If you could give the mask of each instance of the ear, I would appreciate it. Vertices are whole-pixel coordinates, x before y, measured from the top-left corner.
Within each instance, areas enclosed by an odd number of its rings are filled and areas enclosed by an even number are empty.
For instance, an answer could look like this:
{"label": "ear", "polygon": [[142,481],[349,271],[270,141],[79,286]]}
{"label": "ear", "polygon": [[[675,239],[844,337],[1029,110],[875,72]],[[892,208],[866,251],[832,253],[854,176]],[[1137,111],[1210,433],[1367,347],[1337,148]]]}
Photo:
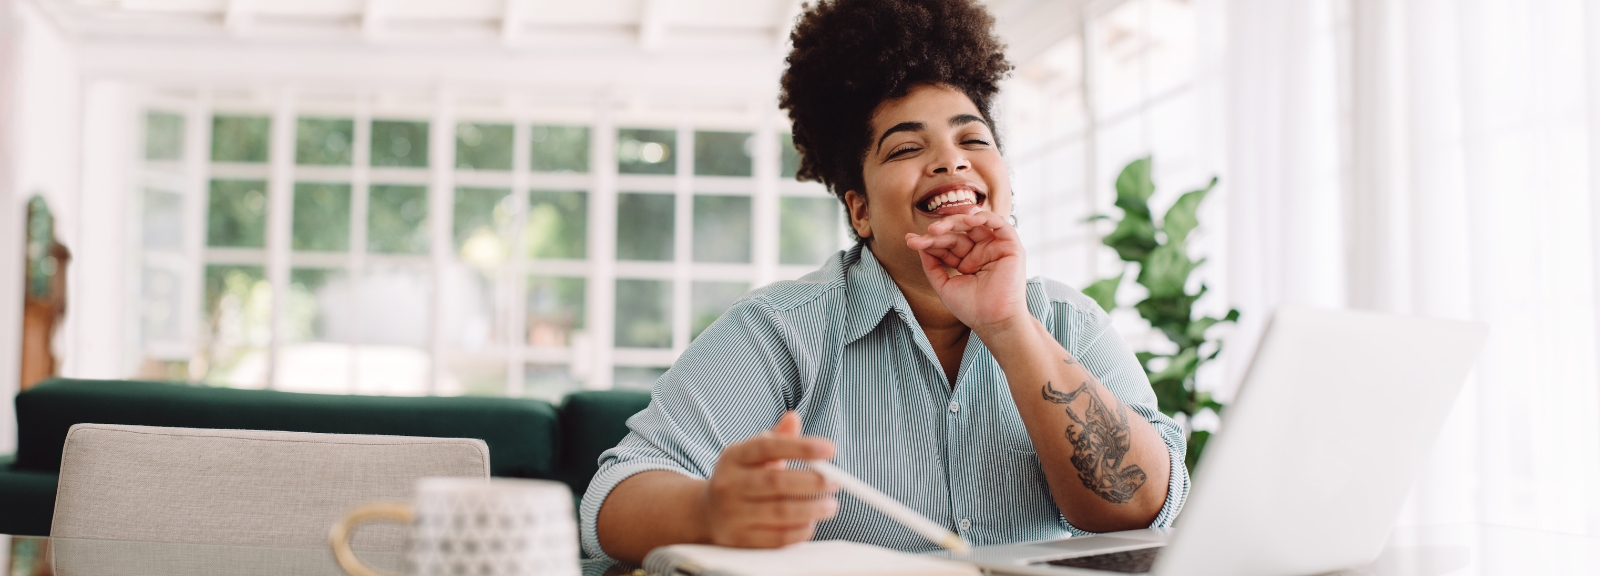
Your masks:
{"label": "ear", "polygon": [[849,213],[850,223],[860,238],[867,239],[872,236],[871,227],[867,211],[868,202],[865,194],[854,190],[850,190],[845,193],[844,199]]}

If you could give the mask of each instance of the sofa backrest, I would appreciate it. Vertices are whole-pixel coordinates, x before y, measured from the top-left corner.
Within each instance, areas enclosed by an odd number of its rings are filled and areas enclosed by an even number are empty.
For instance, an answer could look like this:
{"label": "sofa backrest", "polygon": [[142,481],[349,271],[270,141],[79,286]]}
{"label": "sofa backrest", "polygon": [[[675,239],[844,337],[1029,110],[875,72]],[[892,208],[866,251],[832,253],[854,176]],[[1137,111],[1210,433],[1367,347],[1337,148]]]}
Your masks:
{"label": "sofa backrest", "polygon": [[629,432],[626,422],[630,417],[647,407],[651,399],[649,391],[633,390],[576,391],[565,397],[560,408],[560,420],[562,440],[560,479],[568,483],[577,495],[583,494],[598,468],[598,458],[605,451],[617,445]]}
{"label": "sofa backrest", "polygon": [[89,423],[201,428],[482,439],[489,447],[492,476],[562,479],[569,475],[558,470],[561,433],[554,405],[533,399],[469,397],[401,397],[313,394],[219,388],[157,382],[55,379],[16,395],[18,442],[14,469],[58,473],[67,432],[74,424]]}

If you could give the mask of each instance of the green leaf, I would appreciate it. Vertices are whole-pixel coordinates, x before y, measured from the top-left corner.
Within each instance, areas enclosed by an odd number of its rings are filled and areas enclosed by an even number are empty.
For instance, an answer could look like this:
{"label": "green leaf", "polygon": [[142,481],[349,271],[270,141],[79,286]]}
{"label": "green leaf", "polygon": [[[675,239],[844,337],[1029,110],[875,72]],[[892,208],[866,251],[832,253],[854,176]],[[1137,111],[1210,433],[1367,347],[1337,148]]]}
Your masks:
{"label": "green leaf", "polygon": [[1151,214],[1147,202],[1155,190],[1151,177],[1151,158],[1147,156],[1129,163],[1118,176],[1115,186],[1117,191],[1116,206],[1123,209],[1127,216],[1140,215],[1148,222]]}
{"label": "green leaf", "polygon": [[[1166,367],[1159,372],[1150,376],[1152,381],[1161,380],[1161,381],[1174,380],[1178,381],[1181,387],[1183,382],[1190,379],[1193,375],[1197,365],[1197,349],[1190,348],[1173,357]],[[1188,396],[1186,390],[1184,400],[1187,404]]]}
{"label": "green leaf", "polygon": [[1104,310],[1108,312],[1115,308],[1115,293],[1125,273],[1115,277],[1102,279],[1091,284],[1082,290],[1084,294],[1094,300]]}
{"label": "green leaf", "polygon": [[1186,335],[1192,340],[1197,341],[1203,341],[1206,330],[1219,323],[1236,321],[1238,317],[1238,311],[1235,308],[1222,318],[1208,317],[1204,317],[1193,321],[1186,330]]}
{"label": "green leaf", "polygon": [[1184,291],[1184,287],[1192,270],[1198,265],[1187,256],[1184,244],[1167,244],[1155,248],[1142,263],[1137,282],[1149,290],[1151,298],[1166,298],[1186,295]]}
{"label": "green leaf", "polygon": [[1187,443],[1187,451],[1185,457],[1185,463],[1192,477],[1205,449],[1211,434],[1206,431],[1195,431],[1191,433]]}
{"label": "green leaf", "polygon": [[1174,416],[1179,413],[1185,413],[1189,403],[1188,392],[1182,380],[1172,379],[1159,380],[1152,378],[1152,388],[1157,397],[1159,410],[1169,416]]}
{"label": "green leaf", "polygon": [[1119,222],[1114,230],[1101,241],[1105,244],[1115,249],[1120,259],[1130,262],[1141,262],[1159,245],[1155,235],[1156,230],[1153,224],[1145,217],[1128,214]]}
{"label": "green leaf", "polygon": [[1189,233],[1198,226],[1197,211],[1200,203],[1215,186],[1218,180],[1214,177],[1205,188],[1189,192],[1182,195],[1167,212],[1163,218],[1162,225],[1169,244],[1183,244],[1186,240]]}

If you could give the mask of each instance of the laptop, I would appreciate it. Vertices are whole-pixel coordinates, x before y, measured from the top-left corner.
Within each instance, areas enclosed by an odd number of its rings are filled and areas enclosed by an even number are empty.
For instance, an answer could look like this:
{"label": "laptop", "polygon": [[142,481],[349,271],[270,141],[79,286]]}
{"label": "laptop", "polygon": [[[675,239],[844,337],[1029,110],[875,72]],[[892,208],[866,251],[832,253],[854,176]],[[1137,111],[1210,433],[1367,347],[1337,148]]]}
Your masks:
{"label": "laptop", "polygon": [[1367,564],[1378,556],[1485,339],[1485,324],[1284,306],[1273,316],[1233,405],[1229,407],[1196,472],[1189,500],[1173,528],[1129,531],[1052,541],[977,547],[965,560],[993,574],[1073,574],[1149,573],[1158,576],[1234,576],[1318,574]]}

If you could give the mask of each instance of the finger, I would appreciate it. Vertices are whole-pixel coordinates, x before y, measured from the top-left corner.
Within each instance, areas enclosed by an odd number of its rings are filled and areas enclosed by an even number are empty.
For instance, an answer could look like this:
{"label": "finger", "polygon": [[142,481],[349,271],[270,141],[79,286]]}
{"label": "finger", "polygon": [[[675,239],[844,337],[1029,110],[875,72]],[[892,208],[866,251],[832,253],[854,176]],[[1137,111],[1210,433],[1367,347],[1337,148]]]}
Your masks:
{"label": "finger", "polygon": [[815,497],[822,494],[832,494],[839,489],[838,484],[830,481],[820,474],[810,470],[780,469],[769,469],[743,475],[741,480],[744,484],[742,493],[744,497],[754,499],[768,499],[776,497],[799,498]]}
{"label": "finger", "polygon": [[773,434],[782,437],[799,437],[801,429],[801,422],[797,413],[791,410],[784,413],[772,429]]}
{"label": "finger", "polygon": [[830,497],[809,498],[782,498],[751,502],[744,510],[744,515],[753,525],[766,526],[790,526],[815,522],[828,518],[837,513],[837,499]]}
{"label": "finger", "polygon": [[908,233],[907,245],[913,249],[922,250],[937,248],[950,250],[962,255],[969,251],[974,244],[974,239],[967,234],[959,233],[946,233],[934,235],[920,235],[913,240]]}
{"label": "finger", "polygon": [[731,446],[724,452],[722,458],[746,466],[756,466],[779,460],[810,459],[832,459],[834,452],[833,444],[829,439],[817,437],[763,435],[754,437]]}
{"label": "finger", "polygon": [[802,524],[786,526],[752,526],[745,530],[740,531],[733,545],[738,547],[751,548],[776,548],[810,540],[814,533],[815,523]]}
{"label": "finger", "polygon": [[937,291],[942,291],[944,287],[949,281],[949,276],[942,261],[926,252],[918,252],[922,263],[925,274],[933,288]]}

